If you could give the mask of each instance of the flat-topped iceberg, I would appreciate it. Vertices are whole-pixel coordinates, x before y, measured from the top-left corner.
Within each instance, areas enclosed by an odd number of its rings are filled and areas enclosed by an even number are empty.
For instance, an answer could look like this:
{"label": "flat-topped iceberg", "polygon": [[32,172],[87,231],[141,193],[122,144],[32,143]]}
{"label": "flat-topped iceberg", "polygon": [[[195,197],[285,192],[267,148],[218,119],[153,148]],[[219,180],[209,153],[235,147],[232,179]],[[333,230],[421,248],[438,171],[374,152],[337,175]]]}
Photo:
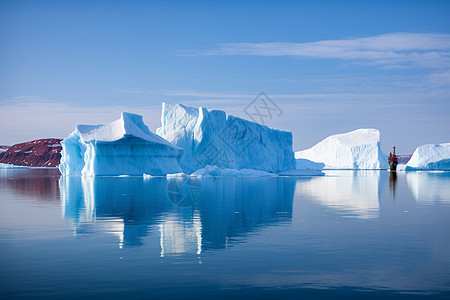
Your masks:
{"label": "flat-topped iceberg", "polygon": [[450,170],[450,143],[445,143],[443,144],[429,144],[420,146],[416,149],[408,163],[406,165],[406,170],[418,169],[421,170]]}
{"label": "flat-topped iceberg", "polygon": [[380,132],[376,129],[360,129],[346,133],[333,135],[323,140],[309,149],[296,152],[295,159],[306,159],[325,164],[325,169],[384,169],[388,168],[388,163],[386,155],[380,150]]}
{"label": "flat-topped iceberg", "polygon": [[102,176],[135,175],[141,176],[145,173],[153,175],[163,175],[181,172],[178,160],[182,153],[182,149],[172,144],[150,131],[148,127],[144,124],[142,116],[130,113],[123,112],[120,119],[104,125],[77,125],[75,130],[65,139],[61,142],[62,148],[60,170],[63,175]]}
{"label": "flat-topped iceberg", "polygon": [[272,128],[226,114],[224,111],[190,107],[180,104],[174,105],[163,103],[161,120],[162,126],[155,131],[165,139],[184,150],[180,162],[181,167],[185,173],[190,174],[209,165],[218,167],[222,169],[251,169],[275,173],[295,169],[296,163],[292,149],[292,133]]}

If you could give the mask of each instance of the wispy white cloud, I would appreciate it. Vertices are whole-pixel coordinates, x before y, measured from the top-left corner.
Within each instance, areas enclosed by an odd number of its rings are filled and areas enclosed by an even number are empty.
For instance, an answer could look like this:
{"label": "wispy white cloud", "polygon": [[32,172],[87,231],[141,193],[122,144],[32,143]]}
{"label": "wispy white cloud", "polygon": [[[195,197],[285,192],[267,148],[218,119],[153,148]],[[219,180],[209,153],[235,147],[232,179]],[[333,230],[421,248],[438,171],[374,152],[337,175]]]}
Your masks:
{"label": "wispy white cloud", "polygon": [[191,53],[193,55],[215,55],[219,56],[240,55],[267,56],[286,56],[323,59],[337,59],[351,61],[358,61],[372,64],[378,66],[412,66],[428,68],[445,68],[450,67],[450,34],[436,33],[391,33],[382,35],[360,38],[352,38],[337,40],[325,40],[313,42],[295,43],[276,42],[268,43],[229,43],[221,44],[216,48],[208,50],[198,51]]}

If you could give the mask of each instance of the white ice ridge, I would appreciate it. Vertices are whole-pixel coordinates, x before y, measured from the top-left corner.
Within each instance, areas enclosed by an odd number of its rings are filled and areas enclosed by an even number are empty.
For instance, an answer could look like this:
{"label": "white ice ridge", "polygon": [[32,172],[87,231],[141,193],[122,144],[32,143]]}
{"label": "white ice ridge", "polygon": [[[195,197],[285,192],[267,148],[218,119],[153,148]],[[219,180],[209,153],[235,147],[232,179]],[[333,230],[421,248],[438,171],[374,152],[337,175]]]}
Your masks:
{"label": "white ice ridge", "polygon": [[359,129],[347,133],[332,135],[323,140],[309,149],[296,152],[295,159],[307,159],[316,162],[321,162],[325,164],[325,169],[384,169],[388,168],[388,163],[386,155],[381,151],[380,144],[380,132],[376,129]]}
{"label": "white ice ridge", "polygon": [[292,133],[267,127],[263,125],[235,117],[219,110],[209,110],[205,108],[196,108],[178,104],[174,105],[163,103],[162,108],[162,127],[158,128],[156,132],[170,142],[184,149],[180,164],[185,173],[190,174],[209,165],[225,169],[251,169],[275,173],[295,169],[296,164],[292,147]]}
{"label": "white ice ridge", "polygon": [[178,160],[182,153],[182,149],[172,144],[150,131],[143,121],[142,116],[130,113],[123,112],[120,119],[104,125],[77,125],[75,130],[65,139],[61,142],[62,148],[60,170],[63,175],[102,176],[135,175],[140,176],[144,174],[159,175],[181,172]]}
{"label": "white ice ridge", "polygon": [[429,170],[450,170],[450,143],[446,143],[442,144],[430,144],[419,146],[415,151],[406,166],[406,170],[416,169]]}

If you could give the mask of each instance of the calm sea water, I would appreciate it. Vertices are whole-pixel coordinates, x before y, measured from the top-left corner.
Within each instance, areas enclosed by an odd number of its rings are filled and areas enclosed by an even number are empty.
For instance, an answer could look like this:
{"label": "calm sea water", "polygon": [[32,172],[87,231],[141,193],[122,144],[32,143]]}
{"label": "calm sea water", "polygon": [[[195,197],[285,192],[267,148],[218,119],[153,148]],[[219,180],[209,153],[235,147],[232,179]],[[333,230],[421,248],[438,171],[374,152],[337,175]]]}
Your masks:
{"label": "calm sea water", "polygon": [[450,173],[431,173],[427,172],[399,173],[395,178],[385,171],[331,171],[324,177],[288,178],[215,178],[193,179],[170,178],[114,177],[85,178],[75,177],[62,178],[56,170],[12,170],[0,170],[0,299],[9,299],[310,299],[379,299],[450,298]]}

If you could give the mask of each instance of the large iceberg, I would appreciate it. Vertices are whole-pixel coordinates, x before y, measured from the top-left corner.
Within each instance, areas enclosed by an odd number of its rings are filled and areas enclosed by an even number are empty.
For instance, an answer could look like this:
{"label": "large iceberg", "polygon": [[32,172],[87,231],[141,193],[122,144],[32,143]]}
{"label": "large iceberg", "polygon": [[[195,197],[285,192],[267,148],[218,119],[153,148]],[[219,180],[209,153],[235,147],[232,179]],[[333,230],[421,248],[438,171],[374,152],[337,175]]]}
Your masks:
{"label": "large iceberg", "polygon": [[446,143],[442,144],[430,144],[419,146],[415,151],[406,166],[406,170],[416,169],[429,170],[450,170],[450,143]]}
{"label": "large iceberg", "polygon": [[295,152],[295,159],[307,159],[316,162],[321,162],[325,164],[325,169],[384,169],[388,168],[388,163],[386,155],[380,150],[380,132],[376,129],[360,129],[346,133],[333,135],[328,137],[311,148],[306,150]]}
{"label": "large iceberg", "polygon": [[69,136],[61,142],[62,148],[60,170],[63,175],[102,176],[133,175],[141,176],[145,173],[153,175],[163,175],[182,172],[178,162],[183,150],[150,131],[143,121],[142,116],[123,112],[120,119],[104,125],[77,125],[75,130]]}
{"label": "large iceberg", "polygon": [[184,172],[190,174],[209,165],[225,169],[251,169],[275,173],[295,169],[296,163],[292,149],[292,133],[275,129],[229,115],[219,110],[209,110],[205,108],[195,108],[179,104],[175,105],[163,103],[162,110],[161,127],[157,129],[156,133],[177,146],[184,149],[180,164]]}

